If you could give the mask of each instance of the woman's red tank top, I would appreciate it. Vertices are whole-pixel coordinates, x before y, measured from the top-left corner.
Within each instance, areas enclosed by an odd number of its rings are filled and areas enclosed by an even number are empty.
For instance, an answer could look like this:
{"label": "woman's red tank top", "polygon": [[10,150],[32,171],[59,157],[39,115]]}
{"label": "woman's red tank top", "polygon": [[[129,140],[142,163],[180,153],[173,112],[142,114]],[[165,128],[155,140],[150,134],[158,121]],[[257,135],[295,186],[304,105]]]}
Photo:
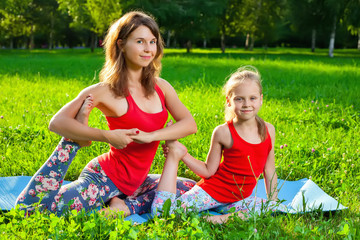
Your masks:
{"label": "woman's red tank top", "polygon": [[240,137],[235,128],[232,121],[228,121],[228,125],[233,139],[233,144],[231,148],[223,150],[223,158],[216,173],[208,179],[203,179],[199,181],[198,185],[212,197],[220,202],[227,203],[235,202],[246,198],[251,195],[254,188],[256,186],[257,180],[256,180],[264,170],[265,164],[270,151],[272,148],[271,138],[268,132],[265,140],[258,144],[252,144],[247,142]]}
{"label": "woman's red tank top", "polygon": [[[156,141],[145,144],[140,144],[133,142],[123,149],[117,149],[110,145],[110,151],[98,157],[98,160],[102,168],[106,174],[123,194],[130,195],[141,185],[147,176],[158,147],[160,141]],[[119,129],[128,129],[137,128],[145,132],[151,132],[163,128],[168,118],[168,113],[165,104],[165,98],[163,92],[156,84],[155,89],[162,103],[162,111],[154,114],[144,112],[138,107],[130,94],[126,98],[128,105],[128,111],[123,115],[119,117],[106,117],[108,124],[110,130]]]}

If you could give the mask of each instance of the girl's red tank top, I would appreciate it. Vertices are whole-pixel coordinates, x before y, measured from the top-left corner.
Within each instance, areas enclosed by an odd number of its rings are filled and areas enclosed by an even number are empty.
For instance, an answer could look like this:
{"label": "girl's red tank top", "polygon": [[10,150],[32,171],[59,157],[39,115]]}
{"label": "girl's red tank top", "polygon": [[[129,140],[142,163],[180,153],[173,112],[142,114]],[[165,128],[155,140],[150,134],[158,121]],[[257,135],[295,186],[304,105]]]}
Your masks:
{"label": "girl's red tank top", "polygon": [[[123,194],[130,195],[141,185],[147,176],[158,147],[160,141],[156,141],[145,144],[140,144],[133,142],[127,145],[127,147],[122,149],[117,149],[110,145],[110,151],[98,157],[98,160],[102,168],[106,174]],[[162,107],[162,111],[154,114],[144,112],[138,107],[130,94],[126,98],[128,105],[128,111],[123,115],[119,117],[106,117],[108,124],[110,130],[119,129],[128,129],[137,128],[145,132],[151,132],[163,128],[168,118],[168,113],[165,104],[165,98],[163,92],[156,84],[155,89],[161,101]]]}
{"label": "girl's red tank top", "polygon": [[272,147],[271,139],[268,130],[266,138],[264,141],[258,144],[252,144],[247,142],[240,137],[235,128],[232,121],[227,122],[233,140],[233,144],[231,148],[223,150],[223,158],[216,173],[209,178],[200,180],[198,185],[212,197],[218,201],[224,203],[232,203],[246,198],[251,195],[253,190],[257,183],[257,179],[264,170],[265,164],[270,151]]}

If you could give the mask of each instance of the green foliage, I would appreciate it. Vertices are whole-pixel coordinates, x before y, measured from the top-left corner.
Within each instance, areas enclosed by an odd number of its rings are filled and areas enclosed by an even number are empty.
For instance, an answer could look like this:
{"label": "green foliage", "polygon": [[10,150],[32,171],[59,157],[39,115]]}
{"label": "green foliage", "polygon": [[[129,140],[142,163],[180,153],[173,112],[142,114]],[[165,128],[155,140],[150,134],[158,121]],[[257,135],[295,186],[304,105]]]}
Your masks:
{"label": "green foliage", "polygon": [[121,16],[121,6],[119,1],[109,0],[57,0],[59,4],[60,9],[69,13],[69,15],[74,19],[73,25],[74,27],[83,28],[90,30],[100,36],[104,35],[110,24],[113,21]]}
{"label": "green foliage", "polygon": [[[245,50],[231,49],[224,55],[218,50],[195,50],[190,54],[186,54],[184,49],[167,49],[165,53],[162,76],[174,86],[181,100],[193,114],[199,129],[197,133],[180,140],[195,157],[205,161],[213,129],[224,122],[223,108],[225,101],[221,89],[226,77],[239,66],[249,64],[256,66],[262,75],[264,90],[264,104],[260,112],[261,117],[275,126],[277,135],[275,147],[277,173],[280,178],[291,180],[310,178],[329,194],[350,209],[335,213],[316,212],[298,215],[264,215],[244,221],[234,216],[225,225],[210,224],[193,212],[189,215],[179,212],[166,218],[157,218],[145,224],[135,226],[119,218],[110,220],[99,214],[72,213],[63,217],[38,213],[24,218],[24,213],[18,210],[0,214],[0,237],[6,239],[193,239],[237,239],[241,238],[266,239],[358,239],[360,231],[359,164],[360,155],[359,106],[360,55],[356,50],[335,51],[336,59],[328,59],[326,50],[320,50],[315,54],[299,49],[256,49],[250,54]],[[98,81],[96,77],[104,61],[101,51],[91,54],[86,50],[41,51],[0,51],[0,62],[0,176],[31,175],[40,167],[61,138],[47,130],[48,121],[65,104],[75,97],[83,88]],[[109,149],[106,144],[94,142],[90,147],[80,150],[75,160],[76,164],[71,165],[65,180],[75,180],[88,161]],[[89,117],[90,126],[107,129],[106,121],[100,112],[94,110]],[[159,150],[150,173],[161,173],[164,160]],[[182,162],[177,175],[199,180]]]}

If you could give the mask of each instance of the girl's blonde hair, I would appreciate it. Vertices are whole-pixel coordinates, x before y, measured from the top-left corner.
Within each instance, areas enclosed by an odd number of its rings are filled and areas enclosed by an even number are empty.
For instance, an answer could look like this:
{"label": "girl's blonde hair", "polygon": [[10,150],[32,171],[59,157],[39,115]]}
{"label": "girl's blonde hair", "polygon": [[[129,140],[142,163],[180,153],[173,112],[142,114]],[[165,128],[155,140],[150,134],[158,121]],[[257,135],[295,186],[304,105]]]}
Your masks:
{"label": "girl's blonde hair", "polygon": [[[260,94],[262,94],[262,89],[261,78],[260,74],[256,68],[252,66],[244,66],[237,69],[229,78],[223,88],[225,95],[227,99],[231,99],[234,93],[234,89],[241,85],[245,80],[249,80],[253,81],[258,85]],[[256,115],[256,119],[258,127],[258,132],[260,137],[263,142],[267,135],[267,131],[265,123],[263,119]],[[225,120],[230,121],[234,119],[236,115],[230,108],[226,102],[225,107]]]}
{"label": "girl's blonde hair", "polygon": [[[144,26],[148,27],[157,40],[157,52],[152,62],[148,66],[143,68],[143,75],[141,81],[142,86],[145,88],[145,95],[148,96],[154,92],[155,86],[155,77],[159,76],[161,69],[161,59],[163,55],[163,49],[164,47],[163,40],[160,34],[159,28],[153,17],[139,11],[132,11],[124,15],[112,24],[108,31],[103,44],[105,52],[105,63],[99,75],[101,82],[109,84],[110,87],[116,96],[126,96],[129,94],[128,87],[128,74],[124,55],[122,51],[122,48],[126,43],[128,36],[136,29],[140,26]],[[120,38],[121,40],[121,47],[117,43]]]}

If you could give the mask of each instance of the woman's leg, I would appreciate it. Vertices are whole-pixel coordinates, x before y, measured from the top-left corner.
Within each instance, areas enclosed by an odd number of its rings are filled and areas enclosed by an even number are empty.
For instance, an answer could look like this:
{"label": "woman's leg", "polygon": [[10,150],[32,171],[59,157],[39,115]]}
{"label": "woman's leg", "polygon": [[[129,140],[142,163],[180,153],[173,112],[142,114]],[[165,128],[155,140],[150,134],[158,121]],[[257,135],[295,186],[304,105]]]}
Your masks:
{"label": "woman's leg", "polygon": [[34,209],[34,204],[39,203],[42,209],[51,209],[51,205],[55,197],[59,192],[63,182],[66,173],[72,161],[80,147],[77,143],[71,142],[63,138],[52,154],[42,167],[37,171],[28,184],[22,192],[18,197],[15,204],[23,204],[20,208],[25,210],[30,211]]}
{"label": "woman's leg", "polygon": [[183,156],[187,153],[187,148],[177,141],[169,141],[166,143],[169,148],[169,151],[166,158],[163,171],[155,195],[154,200],[151,207],[151,214],[155,215],[159,214],[163,209],[166,200],[170,199],[171,205],[170,212],[172,212],[175,206],[176,192],[177,174],[178,166],[179,162]]}
{"label": "woman's leg", "polygon": [[[142,214],[150,212],[152,203],[154,199],[157,186],[161,175],[157,174],[149,174],[143,184],[135,191],[133,195],[128,196],[124,199],[122,199],[115,197],[110,200],[108,208],[104,208],[99,211],[103,212],[107,215],[111,215],[114,211],[116,213],[123,212],[123,215],[126,216],[133,214]],[[176,197],[180,196],[191,189],[196,183],[193,179],[181,178],[180,176],[177,180],[177,184]]]}
{"label": "woman's leg", "polygon": [[[62,184],[66,173],[72,161],[80,147],[89,145],[90,142],[86,141],[79,141],[76,143],[68,139],[62,138],[60,142],[50,157],[35,174],[17,199],[15,205],[19,204],[23,204],[21,208],[30,211],[34,209],[33,205],[38,202],[42,209],[51,209],[51,204],[60,190]],[[92,96],[89,96],[84,102],[76,117],[77,120],[87,125],[89,115],[92,108]]]}
{"label": "woman's leg", "polygon": [[77,180],[69,184],[63,186],[59,192],[56,196],[51,204],[51,211],[56,213],[60,215],[64,214],[66,211],[75,209],[75,210],[79,211],[83,209],[86,211],[95,209],[103,205],[110,199],[116,196],[121,195],[125,198],[125,195],[121,193],[115,185],[107,176],[102,169],[96,157],[95,159],[89,162],[82,172]]}

